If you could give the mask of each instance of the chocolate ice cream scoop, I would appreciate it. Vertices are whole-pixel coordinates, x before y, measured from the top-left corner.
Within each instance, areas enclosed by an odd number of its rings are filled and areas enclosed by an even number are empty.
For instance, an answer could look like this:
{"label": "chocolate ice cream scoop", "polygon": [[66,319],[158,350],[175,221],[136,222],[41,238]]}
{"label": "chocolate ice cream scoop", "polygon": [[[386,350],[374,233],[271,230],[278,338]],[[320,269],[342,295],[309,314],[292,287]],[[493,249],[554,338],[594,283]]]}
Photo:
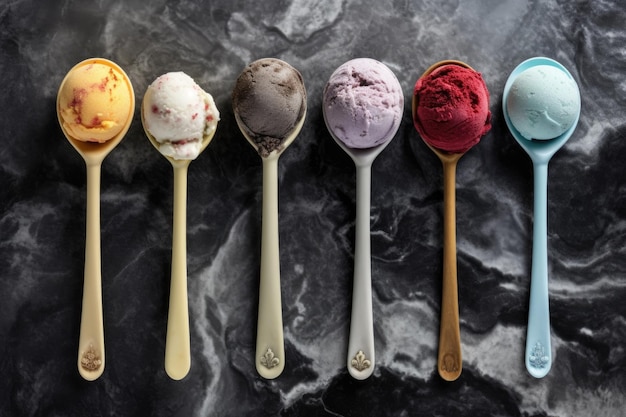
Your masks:
{"label": "chocolate ice cream scoop", "polygon": [[294,131],[299,130],[306,111],[306,91],[301,74],[289,64],[281,60],[272,58],[264,58],[249,64],[238,77],[232,95],[233,110],[238,124],[242,132],[251,143],[255,146],[262,157],[266,157],[274,151],[279,151],[288,145],[287,139],[295,139]]}

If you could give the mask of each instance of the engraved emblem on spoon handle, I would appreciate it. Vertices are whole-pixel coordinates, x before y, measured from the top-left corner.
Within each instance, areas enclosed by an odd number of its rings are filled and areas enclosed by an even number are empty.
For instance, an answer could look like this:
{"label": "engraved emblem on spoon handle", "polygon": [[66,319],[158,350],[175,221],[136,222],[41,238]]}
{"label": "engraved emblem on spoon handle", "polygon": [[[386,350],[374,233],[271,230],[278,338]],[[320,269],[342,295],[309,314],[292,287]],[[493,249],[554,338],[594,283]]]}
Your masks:
{"label": "engraved emblem on spoon handle", "polygon": [[371,163],[357,164],[357,175],[355,237],[354,273],[350,330],[347,363],[349,373],[356,379],[362,380],[367,378],[373,373],[375,361],[371,280],[371,252],[370,229],[371,181]]}
{"label": "engraved emblem on spoon handle", "polygon": [[84,283],[79,342],[78,365],[79,372],[84,379],[93,381],[103,374],[105,363],[104,336],[101,270],[100,203],[100,188],[101,162],[93,163],[88,162],[86,166],[87,170],[86,233]]}

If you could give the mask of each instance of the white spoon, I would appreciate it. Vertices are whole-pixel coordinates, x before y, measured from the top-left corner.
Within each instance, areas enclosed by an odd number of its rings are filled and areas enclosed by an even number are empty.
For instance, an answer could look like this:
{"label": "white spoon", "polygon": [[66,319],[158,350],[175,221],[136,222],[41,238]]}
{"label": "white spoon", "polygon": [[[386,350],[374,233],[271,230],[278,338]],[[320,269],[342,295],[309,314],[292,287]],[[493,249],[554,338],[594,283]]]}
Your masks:
{"label": "white spoon", "polygon": [[528,373],[537,378],[542,378],[550,371],[552,360],[550,333],[549,294],[548,283],[547,216],[547,188],[548,164],[553,155],[561,148],[574,132],[579,118],[577,113],[574,123],[562,134],[553,139],[543,140],[531,140],[524,138],[511,122],[507,107],[507,101],[511,87],[516,79],[523,71],[538,65],[549,65],[558,68],[573,80],[573,78],[566,68],[559,63],[549,58],[537,57],[526,60],[517,66],[506,81],[503,94],[503,112],[506,123],[513,137],[532,159],[534,175],[534,209],[532,262],[529,313],[526,344],[525,362]]}
{"label": "white spoon", "polygon": [[372,165],[377,156],[384,150],[391,141],[389,140],[377,147],[366,149],[358,149],[348,148],[330,130],[331,135],[337,144],[348,154],[355,164],[356,168],[356,210],[355,233],[354,274],[353,283],[352,304],[347,363],[347,368],[352,377],[360,380],[368,378],[374,372],[375,358],[371,279],[371,242],[370,238],[371,194],[371,171]]}
{"label": "white spoon", "polygon": [[[359,380],[365,379],[372,375],[375,367],[375,353],[373,321],[371,275],[371,240],[370,231],[371,179],[372,165],[377,156],[388,146],[399,128],[404,102],[401,86],[393,73],[380,62],[367,58],[360,58],[343,63],[331,76],[324,90],[323,116],[328,130],[336,143],[350,156],[356,166],[356,210],[354,268],[351,319],[347,358],[347,369],[352,377]],[[348,147],[346,143],[362,143],[365,137],[366,143],[379,144],[368,148]],[[365,127],[368,116],[372,118],[367,132],[360,131],[353,126]],[[385,85],[388,90],[383,93],[380,85]],[[351,119],[344,119],[346,113],[351,115]],[[376,104],[382,95],[387,97]],[[388,126],[389,118],[393,114],[393,119]],[[334,91],[339,85],[341,91]],[[395,110],[391,110],[395,101]],[[338,101],[334,106],[332,100]],[[339,113],[344,115],[338,118]]]}

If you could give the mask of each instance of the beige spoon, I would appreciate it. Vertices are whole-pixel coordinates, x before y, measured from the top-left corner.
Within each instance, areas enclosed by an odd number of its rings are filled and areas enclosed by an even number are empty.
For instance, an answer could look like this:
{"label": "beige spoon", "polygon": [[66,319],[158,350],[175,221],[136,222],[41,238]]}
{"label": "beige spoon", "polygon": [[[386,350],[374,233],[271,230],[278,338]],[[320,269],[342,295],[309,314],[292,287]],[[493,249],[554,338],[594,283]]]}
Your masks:
{"label": "beige spoon", "polygon": [[[57,98],[57,114],[61,128],[68,141],[82,157],[86,164],[87,187],[86,210],[86,235],[84,281],[78,357],[77,365],[80,374],[84,379],[92,381],[96,379],[103,373],[105,364],[104,333],[102,303],[101,270],[100,213],[100,179],[102,162],[109,153],[118,145],[125,135],[132,121],[135,105],[135,99],[133,89],[129,79],[122,69],[113,62],[99,58],[83,61],[72,68],[61,84]],[[122,74],[130,92],[131,99],[128,116],[122,129],[117,135],[103,143],[89,142],[84,142],[74,138],[66,128],[60,112],[60,95],[71,72],[90,63],[100,63],[110,66]]]}
{"label": "beige spoon", "polygon": [[[285,364],[280,275],[279,236],[278,207],[278,159],[283,152],[295,139],[299,133],[305,121],[306,109],[292,131],[284,140],[279,148],[262,157],[263,190],[262,217],[261,258],[257,336],[255,360],[257,372],[263,377],[269,379],[275,378],[283,372]],[[245,128],[241,128],[242,134],[251,145],[257,150],[259,146],[247,132]],[[236,111],[235,114],[236,121],[240,127],[244,125]]]}
{"label": "beige spoon", "polygon": [[[455,190],[456,186],[455,176],[457,163],[465,153],[450,153],[437,149],[424,141],[440,160],[443,166],[443,183],[444,191],[443,202],[444,206],[443,269],[442,295],[438,360],[438,372],[443,379],[449,381],[457,380],[462,371],[462,355],[460,333],[458,298],[457,267]],[[422,78],[428,75],[441,66],[453,64],[472,69],[470,66],[460,61],[452,60],[444,60],[436,63],[427,69],[422,76]],[[414,94],[412,102],[412,114],[416,115],[417,100]]]}
{"label": "beige spoon", "polygon": [[[162,155],[169,161],[173,168],[174,181],[172,254],[170,292],[165,351],[165,370],[170,377],[175,380],[180,380],[188,374],[191,364],[189,316],[188,309],[187,278],[186,222],[187,208],[187,178],[188,170],[191,160],[177,160],[170,156]],[[145,133],[152,145],[159,151],[161,145],[146,128],[143,109],[145,102],[145,95],[141,112],[141,118]],[[215,129],[210,134],[203,137],[200,152],[204,151],[214,136]]]}

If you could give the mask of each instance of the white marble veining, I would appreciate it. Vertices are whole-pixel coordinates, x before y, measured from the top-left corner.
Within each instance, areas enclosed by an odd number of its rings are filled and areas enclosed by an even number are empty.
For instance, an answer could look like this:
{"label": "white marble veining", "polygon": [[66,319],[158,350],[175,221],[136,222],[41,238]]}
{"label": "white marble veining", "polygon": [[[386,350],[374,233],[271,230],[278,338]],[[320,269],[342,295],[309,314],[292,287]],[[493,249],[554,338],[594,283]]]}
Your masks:
{"label": "white marble veining", "polygon": [[[626,157],[625,6],[618,0],[584,1],[423,1],[303,0],[258,2],[170,0],[54,1],[13,0],[0,5],[0,75],[4,85],[0,100],[0,287],[0,416],[10,416],[465,416],[623,416],[626,405],[626,307],[626,187],[623,162]],[[222,116],[214,140],[189,170],[187,227],[192,367],[182,381],[171,381],[163,369],[171,252],[172,169],[145,138],[138,110],[125,140],[103,163],[101,209],[106,368],[100,380],[85,382],[75,370],[82,291],[85,217],[85,167],[61,133],[54,109],[60,80],[74,64],[93,55],[114,60],[129,74],[139,103],[149,83],[164,72],[183,70],[214,96]],[[363,56],[381,60],[395,72],[405,92],[405,112],[399,132],[373,165],[371,225],[373,300],[377,367],[371,378],[356,382],[345,369],[350,313],[354,243],[355,165],[332,140],[324,125],[321,109],[322,89],[332,71],[347,60]],[[301,71],[307,88],[309,109],[303,131],[279,161],[280,238],[286,369],[272,382],[258,377],[254,366],[261,221],[261,160],[237,130],[230,98],[235,79],[246,64],[260,57],[282,58]],[[500,109],[504,82],[517,63],[539,54],[561,61],[579,82],[583,110],[575,134],[549,165],[548,240],[554,365],[547,377],[537,380],[526,372],[524,360],[532,240],[532,171],[531,162],[507,131]],[[456,382],[443,382],[436,370],[442,266],[442,171],[440,162],[424,145],[411,123],[410,99],[415,81],[428,66],[442,59],[460,59],[482,72],[491,94],[493,130],[460,161],[457,171],[457,237],[463,373]]]}

